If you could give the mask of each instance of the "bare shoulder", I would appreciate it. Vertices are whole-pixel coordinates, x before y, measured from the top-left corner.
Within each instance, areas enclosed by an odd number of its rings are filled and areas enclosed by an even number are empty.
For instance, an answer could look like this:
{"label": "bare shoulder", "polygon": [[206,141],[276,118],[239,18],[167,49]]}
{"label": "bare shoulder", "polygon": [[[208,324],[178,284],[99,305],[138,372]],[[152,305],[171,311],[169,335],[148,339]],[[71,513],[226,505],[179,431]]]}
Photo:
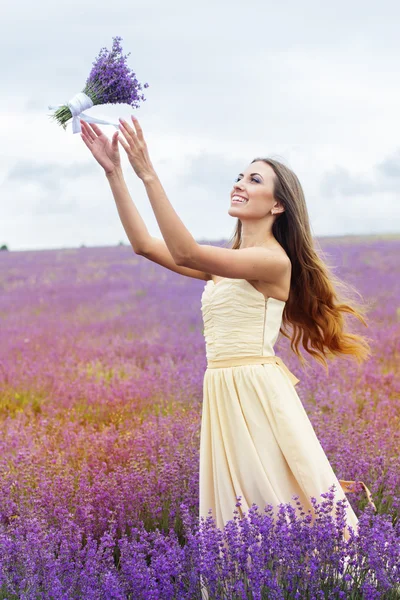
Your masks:
{"label": "bare shoulder", "polygon": [[285,250],[280,244],[277,244],[272,246],[260,246],[260,248],[265,249],[269,254],[274,256],[274,260],[279,263],[283,267],[283,271],[291,270],[291,261],[288,255]]}
{"label": "bare shoulder", "polygon": [[[286,302],[289,294],[291,277],[291,262],[286,252],[282,246],[278,243],[273,245],[256,247],[261,253],[268,252],[269,258],[273,255],[273,263],[280,263],[280,268],[275,271],[280,273],[273,278],[271,277],[267,280],[246,279],[250,284],[267,298],[272,297]],[[209,278],[216,284],[227,277],[221,277],[210,273]]]}
{"label": "bare shoulder", "polygon": [[287,303],[290,291],[291,273],[292,265],[289,257],[283,247],[278,244],[278,245],[268,248],[269,251],[274,253],[276,259],[282,266],[281,275],[274,281],[266,281],[262,280],[252,281],[250,283],[267,298],[272,297]]}

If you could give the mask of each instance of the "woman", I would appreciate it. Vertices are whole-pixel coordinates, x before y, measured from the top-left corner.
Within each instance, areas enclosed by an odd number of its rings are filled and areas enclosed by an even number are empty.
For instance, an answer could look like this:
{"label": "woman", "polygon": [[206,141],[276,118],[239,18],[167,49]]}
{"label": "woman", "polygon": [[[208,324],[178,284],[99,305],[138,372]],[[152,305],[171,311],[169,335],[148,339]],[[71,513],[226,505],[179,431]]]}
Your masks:
{"label": "woman", "polygon": [[[256,159],[237,178],[231,192],[230,216],[238,218],[232,249],[198,244],[184,226],[167,198],[151,162],[142,130],[136,118],[132,117],[133,127],[120,118],[123,138],[116,132],[110,142],[97,125],[82,123],[82,139],[106,173],[123,226],[135,252],[175,272],[206,281],[201,304],[208,363],[204,378],[200,457],[200,516],[207,517],[210,509],[220,528],[231,518],[239,495],[242,513],[254,503],[262,509],[268,504],[289,503],[296,494],[305,509],[312,511],[311,496],[320,501],[320,495],[335,484],[337,499],[346,499],[345,492],[352,491],[353,481],[338,481],[321,446],[294,387],[298,380],[274,353],[274,344],[280,332],[289,337],[281,325],[290,324],[293,328],[291,347],[304,364],[298,348],[301,340],[306,351],[327,367],[326,357],[350,355],[360,362],[369,356],[370,348],[364,337],[344,332],[343,313],[350,313],[366,324],[360,313],[348,304],[338,301],[333,282],[340,283],[327,269],[314,250],[305,201],[300,182],[291,170],[274,160]],[[151,237],[128,192],[121,169],[118,141],[122,145],[135,172],[143,182],[165,242]],[[359,519],[347,502],[347,522],[355,531]],[[364,485],[369,501],[373,504],[368,488]],[[349,533],[346,526],[344,535],[347,540]]]}

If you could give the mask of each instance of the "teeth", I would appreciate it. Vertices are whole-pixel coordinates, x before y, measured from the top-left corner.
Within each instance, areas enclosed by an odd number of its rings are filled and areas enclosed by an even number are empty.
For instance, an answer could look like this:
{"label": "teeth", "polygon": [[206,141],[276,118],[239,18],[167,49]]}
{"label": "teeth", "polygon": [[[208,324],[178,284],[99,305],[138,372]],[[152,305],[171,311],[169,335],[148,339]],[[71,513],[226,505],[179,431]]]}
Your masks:
{"label": "teeth", "polygon": [[236,202],[245,203],[248,201],[244,199],[239,197],[240,196],[233,196],[232,201],[232,202]]}

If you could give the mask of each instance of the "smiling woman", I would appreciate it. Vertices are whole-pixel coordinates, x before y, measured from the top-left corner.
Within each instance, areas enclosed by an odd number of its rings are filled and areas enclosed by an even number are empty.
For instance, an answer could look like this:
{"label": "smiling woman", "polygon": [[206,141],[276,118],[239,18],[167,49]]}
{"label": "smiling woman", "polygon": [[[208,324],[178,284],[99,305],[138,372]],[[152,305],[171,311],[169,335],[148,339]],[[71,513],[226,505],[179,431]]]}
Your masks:
{"label": "smiling woman", "polygon": [[[358,518],[344,495],[354,490],[356,481],[338,480],[308,418],[295,388],[299,380],[275,354],[274,346],[280,333],[291,338],[291,347],[304,364],[299,348],[300,341],[308,353],[327,367],[327,358],[347,354],[362,362],[369,356],[370,348],[366,338],[345,331],[343,314],[347,312],[366,324],[360,312],[337,295],[335,284],[345,286],[330,273],[314,248],[303,191],[297,177],[287,166],[270,159],[255,159],[234,182],[228,214],[238,220],[230,248],[198,244],[182,223],[168,199],[151,162],[142,129],[135,118],[133,128],[122,120],[120,141],[135,172],[142,180],[164,240],[152,238],[131,199],[122,176],[116,135],[110,145],[97,127],[84,125],[86,144],[106,171],[123,225],[135,252],[181,274],[206,281],[201,299],[207,362],[207,369],[204,375],[200,451],[200,480],[199,517],[208,517],[209,509],[221,529],[232,518],[240,496],[242,515],[254,502],[262,510],[268,502],[277,510],[280,503],[290,503],[296,494],[305,510],[309,509],[315,519],[312,497],[317,499],[334,485],[336,500],[346,501],[347,523],[343,530],[344,539],[349,537],[349,526],[356,529]],[[291,335],[282,327],[291,325],[293,331]],[[372,505],[369,489],[361,482]]]}

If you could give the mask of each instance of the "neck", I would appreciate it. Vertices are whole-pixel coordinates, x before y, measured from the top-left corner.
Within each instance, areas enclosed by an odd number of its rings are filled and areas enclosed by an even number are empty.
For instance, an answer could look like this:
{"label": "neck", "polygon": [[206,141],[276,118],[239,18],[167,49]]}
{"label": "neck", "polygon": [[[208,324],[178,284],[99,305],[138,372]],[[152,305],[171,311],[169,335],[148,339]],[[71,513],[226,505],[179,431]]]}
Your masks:
{"label": "neck", "polygon": [[269,219],[261,221],[259,220],[256,222],[242,221],[241,240],[240,249],[261,246],[269,246],[277,241],[272,232],[272,227],[273,221]]}

